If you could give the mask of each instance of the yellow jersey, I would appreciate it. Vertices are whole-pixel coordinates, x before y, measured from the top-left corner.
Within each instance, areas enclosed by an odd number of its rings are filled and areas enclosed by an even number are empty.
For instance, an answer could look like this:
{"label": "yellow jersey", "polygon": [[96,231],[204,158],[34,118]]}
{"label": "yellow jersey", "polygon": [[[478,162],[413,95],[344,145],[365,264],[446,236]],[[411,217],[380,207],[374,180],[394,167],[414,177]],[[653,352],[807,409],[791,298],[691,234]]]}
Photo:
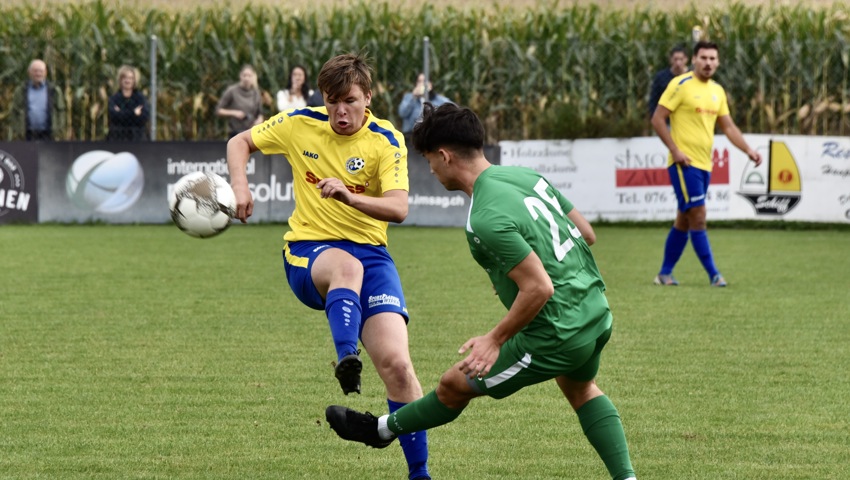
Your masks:
{"label": "yellow jersey", "polygon": [[[659,104],[671,111],[670,120],[671,136],[677,147],[690,158],[692,166],[710,172],[712,168],[712,151],[716,121],[718,117],[730,114],[725,91],[718,83],[710,79],[706,82],[701,81],[690,71],[673,79],[662,95]],[[673,164],[672,155],[668,155],[668,166]]]}
{"label": "yellow jersey", "polygon": [[388,121],[377,118],[367,109],[365,125],[356,133],[349,136],[337,134],[331,129],[326,107],[286,109],[263,123],[251,128],[251,139],[263,154],[284,154],[292,168],[296,207],[289,220],[290,231],[283,236],[286,241],[321,241],[346,240],[361,244],[387,245],[387,222],[375,219],[332,198],[323,199],[316,185],[322,178],[339,178],[353,194],[380,197],[389,190],[409,190],[407,151],[403,135]]}

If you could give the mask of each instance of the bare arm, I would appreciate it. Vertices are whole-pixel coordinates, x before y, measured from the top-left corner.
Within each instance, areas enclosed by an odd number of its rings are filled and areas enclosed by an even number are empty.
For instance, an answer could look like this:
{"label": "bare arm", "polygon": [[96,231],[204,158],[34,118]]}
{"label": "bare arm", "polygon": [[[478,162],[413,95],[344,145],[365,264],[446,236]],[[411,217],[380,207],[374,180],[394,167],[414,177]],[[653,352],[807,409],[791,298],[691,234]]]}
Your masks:
{"label": "bare arm", "polygon": [[333,199],[358,210],[367,215],[378,220],[399,223],[403,222],[408,213],[408,192],[403,190],[392,190],[385,192],[382,197],[373,197],[352,193],[338,178],[324,178],[317,183],[317,188],[321,189],[321,197]]}
{"label": "bare arm", "polygon": [[247,223],[247,218],[251,216],[253,211],[253,200],[249,188],[246,169],[250,154],[258,150],[252,139],[250,130],[246,130],[238,134],[229,140],[227,144],[227,160],[228,168],[231,180],[231,184],[236,200],[237,208],[236,217],[243,223]]}
{"label": "bare arm", "polygon": [[576,225],[585,241],[589,245],[593,245],[596,241],[596,235],[591,225],[577,209],[573,208],[570,212],[567,213],[567,217]]}
{"label": "bare arm", "polygon": [[460,347],[459,353],[463,353],[470,349],[472,350],[466,358],[457,366],[465,375],[482,377],[488,373],[497,359],[501,345],[532,321],[554,293],[554,287],[550,278],[537,254],[532,251],[529,255],[513,268],[507,275],[518,285],[519,291],[513,303],[505,316],[493,329],[483,336],[471,338]]}
{"label": "bare arm", "polygon": [[740,130],[729,115],[718,117],[717,122],[720,128],[733,145],[748,155],[748,156],[757,166],[761,164],[761,155],[750,147],[746,142]]}
{"label": "bare arm", "polygon": [[658,105],[651,119],[651,123],[656,133],[669,150],[675,163],[685,166],[690,166],[691,162],[687,155],[682,152],[675,143],[667,126],[667,120],[672,112],[662,105]]}

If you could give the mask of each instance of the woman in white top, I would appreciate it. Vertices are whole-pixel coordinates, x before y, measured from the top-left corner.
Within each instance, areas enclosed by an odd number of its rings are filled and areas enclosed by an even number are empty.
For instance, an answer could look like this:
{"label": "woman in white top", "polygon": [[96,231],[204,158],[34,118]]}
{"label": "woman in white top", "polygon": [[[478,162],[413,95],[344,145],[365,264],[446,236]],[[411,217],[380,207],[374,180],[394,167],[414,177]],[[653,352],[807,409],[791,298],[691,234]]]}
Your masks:
{"label": "woman in white top", "polygon": [[302,108],[307,106],[307,102],[313,92],[309,87],[306,69],[302,66],[296,65],[291,69],[286,89],[278,91],[276,98],[278,111],[281,111],[292,108]]}

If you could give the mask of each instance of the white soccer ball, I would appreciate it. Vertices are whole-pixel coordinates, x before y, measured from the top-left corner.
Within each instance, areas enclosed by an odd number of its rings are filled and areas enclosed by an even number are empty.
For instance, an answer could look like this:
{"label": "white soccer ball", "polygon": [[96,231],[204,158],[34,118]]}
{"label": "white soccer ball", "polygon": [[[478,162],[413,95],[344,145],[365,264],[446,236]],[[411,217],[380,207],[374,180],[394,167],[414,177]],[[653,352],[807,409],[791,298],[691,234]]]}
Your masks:
{"label": "white soccer ball", "polygon": [[236,212],[236,202],[234,194],[229,184],[220,176],[214,173],[194,172],[180,178],[173,187],[168,200],[172,219],[179,229],[188,235],[199,238],[207,238],[215,236],[223,232],[230,226],[231,220]]}

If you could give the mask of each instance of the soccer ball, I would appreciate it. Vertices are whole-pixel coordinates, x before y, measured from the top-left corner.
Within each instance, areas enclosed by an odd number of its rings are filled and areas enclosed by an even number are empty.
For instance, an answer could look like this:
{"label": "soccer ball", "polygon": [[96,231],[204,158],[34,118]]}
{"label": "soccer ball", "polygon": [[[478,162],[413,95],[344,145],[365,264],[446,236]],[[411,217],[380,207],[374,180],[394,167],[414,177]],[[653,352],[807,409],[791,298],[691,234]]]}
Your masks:
{"label": "soccer ball", "polygon": [[236,202],[234,194],[229,184],[220,176],[214,173],[194,172],[180,178],[173,187],[169,195],[169,207],[172,219],[179,229],[188,235],[199,238],[208,238],[218,235],[228,228],[236,211]]}

